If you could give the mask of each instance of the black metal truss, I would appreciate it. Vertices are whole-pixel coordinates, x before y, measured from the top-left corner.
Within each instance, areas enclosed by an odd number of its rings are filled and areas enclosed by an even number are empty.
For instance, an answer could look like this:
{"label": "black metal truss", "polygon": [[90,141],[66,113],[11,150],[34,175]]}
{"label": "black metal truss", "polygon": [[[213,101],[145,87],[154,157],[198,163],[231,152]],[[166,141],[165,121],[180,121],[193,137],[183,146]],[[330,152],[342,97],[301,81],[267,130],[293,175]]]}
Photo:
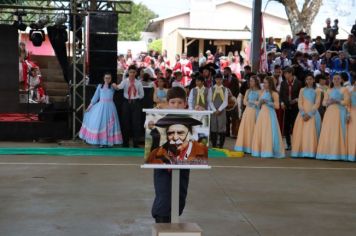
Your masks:
{"label": "black metal truss", "polygon": [[[70,85],[71,93],[70,100],[72,112],[72,138],[74,139],[78,137],[78,124],[81,124],[86,105],[85,93],[86,81],[86,66],[85,60],[87,57],[86,36],[86,19],[89,13],[94,12],[114,12],[120,14],[127,14],[131,13],[132,1],[110,0],[73,0],[53,1],[20,0],[0,0],[0,23],[11,24],[14,22],[13,16],[19,12],[26,13],[22,18],[22,23],[31,23],[36,21],[45,16],[51,23],[55,22],[57,15],[62,14],[69,15],[72,19],[72,33],[70,38],[70,42],[72,46],[70,55],[72,62],[72,79]],[[77,35],[77,31],[82,31],[83,36],[81,42]],[[82,16],[82,24],[78,24],[77,19],[78,14]],[[67,25],[69,22],[69,17],[67,17]]]}

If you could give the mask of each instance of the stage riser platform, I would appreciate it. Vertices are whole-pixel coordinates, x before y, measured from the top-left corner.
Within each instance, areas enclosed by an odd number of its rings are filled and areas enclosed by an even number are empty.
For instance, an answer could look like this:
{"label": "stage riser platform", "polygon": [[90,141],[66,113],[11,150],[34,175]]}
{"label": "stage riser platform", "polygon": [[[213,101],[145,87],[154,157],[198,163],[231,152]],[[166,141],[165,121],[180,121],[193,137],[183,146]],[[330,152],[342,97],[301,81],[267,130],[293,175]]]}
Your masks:
{"label": "stage riser platform", "polygon": [[57,140],[66,139],[70,138],[70,132],[68,127],[67,122],[0,122],[0,141],[19,141],[46,140],[53,141]]}

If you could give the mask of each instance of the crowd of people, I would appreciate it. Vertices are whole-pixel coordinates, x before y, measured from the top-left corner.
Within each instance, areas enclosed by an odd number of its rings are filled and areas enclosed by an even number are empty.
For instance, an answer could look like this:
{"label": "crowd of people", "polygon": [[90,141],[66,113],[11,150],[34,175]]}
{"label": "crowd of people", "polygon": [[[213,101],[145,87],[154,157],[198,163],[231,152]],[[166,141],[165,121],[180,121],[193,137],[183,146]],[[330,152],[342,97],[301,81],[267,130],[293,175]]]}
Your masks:
{"label": "crowd of people", "polygon": [[[212,111],[210,127],[210,146],[223,148],[226,136],[236,139],[235,150],[247,153],[259,158],[282,158],[286,156],[286,150],[290,150],[290,156],[296,158],[310,158],[347,161],[356,161],[356,72],[355,68],[356,52],[355,36],[351,35],[342,45],[336,38],[338,31],[337,20],[332,27],[328,18],[325,30],[325,39],[317,37],[314,44],[304,32],[300,32],[295,40],[288,36],[286,41],[282,43],[281,48],[270,38],[267,44],[268,57],[266,65],[259,73],[253,73],[247,60],[243,60],[238,52],[229,52],[227,58],[220,49],[214,56],[210,51],[206,51],[206,58],[201,52],[198,58],[192,57],[188,59],[186,54],[177,55],[174,64],[168,60],[165,51],[161,56],[154,52],[143,54],[134,59],[129,50],[126,56],[120,56],[118,60],[118,70],[123,76],[121,83],[114,83],[110,74],[105,74],[103,83],[98,86],[85,115],[80,133],[80,137],[89,143],[104,146],[120,144],[128,148],[131,135],[134,147],[138,147],[140,134],[143,124],[142,108],[204,110]],[[171,187],[172,175],[171,170],[154,169],[154,179],[155,197],[151,213],[157,223],[171,223]],[[184,211],[188,189],[190,170],[186,169],[180,171],[179,198],[179,216]],[[121,107],[122,134],[116,109],[113,99],[115,90],[123,90],[123,103]],[[188,136],[183,132],[173,141],[183,143]],[[148,123],[148,128],[153,130],[163,124]],[[152,105],[147,106],[143,99],[152,99]],[[178,148],[174,155],[179,156],[185,152]],[[153,93],[146,93],[146,89],[154,89]],[[153,155],[157,153],[161,148],[153,150]]]}
{"label": "crowd of people", "polygon": [[[134,57],[129,49],[127,55],[118,57],[118,72],[122,74],[123,80],[118,84],[109,82],[99,86],[99,92],[106,89],[123,89],[124,97],[122,123],[122,139],[120,131],[114,131],[103,139],[104,135],[94,136],[108,124],[112,127],[112,122],[103,121],[101,128],[86,129],[95,140],[87,140],[84,131],[81,137],[93,144],[110,145],[121,143],[128,148],[131,135],[134,147],[138,146],[141,127],[143,123],[142,108],[152,108],[142,106],[141,99],[146,96],[143,88],[151,88],[155,91],[152,94],[153,107],[161,109],[167,107],[167,92],[174,87],[181,87],[187,93],[187,110],[212,110],[210,141],[213,147],[224,148],[225,138],[230,137],[236,139],[235,150],[245,152],[257,157],[281,158],[286,156],[285,150],[291,150],[291,156],[333,160],[356,161],[356,84],[356,46],[355,37],[352,33],[344,43],[337,39],[338,32],[337,19],[332,27],[327,18],[323,39],[320,35],[313,40],[301,30],[293,40],[289,35],[280,46],[270,37],[266,45],[267,53],[266,67],[258,73],[253,73],[248,61],[241,57],[240,52],[228,52],[226,57],[220,48],[214,55],[209,50],[196,57],[188,57],[185,53],[176,56],[176,62],[169,62],[166,50],[161,54],[151,52]],[[111,101],[113,98],[99,98],[94,96],[90,108],[97,103]],[[84,119],[82,130],[87,125]],[[110,114],[117,112],[112,109]]]}

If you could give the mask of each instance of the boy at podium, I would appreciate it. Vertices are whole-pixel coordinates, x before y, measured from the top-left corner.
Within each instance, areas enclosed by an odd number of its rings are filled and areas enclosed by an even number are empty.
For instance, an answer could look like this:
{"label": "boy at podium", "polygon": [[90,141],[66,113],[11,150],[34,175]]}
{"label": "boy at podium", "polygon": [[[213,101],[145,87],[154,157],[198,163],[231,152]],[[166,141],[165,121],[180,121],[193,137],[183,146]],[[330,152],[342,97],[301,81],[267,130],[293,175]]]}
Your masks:
{"label": "boy at podium", "polygon": [[[154,178],[155,198],[153,204],[151,213],[156,223],[171,223],[171,194],[172,172],[166,169],[154,169]],[[167,95],[168,109],[185,109],[187,106],[186,98],[188,98],[184,89],[180,87],[174,87],[168,90]],[[185,206],[188,188],[190,169],[182,169],[180,172],[179,200],[179,215],[181,215]]]}

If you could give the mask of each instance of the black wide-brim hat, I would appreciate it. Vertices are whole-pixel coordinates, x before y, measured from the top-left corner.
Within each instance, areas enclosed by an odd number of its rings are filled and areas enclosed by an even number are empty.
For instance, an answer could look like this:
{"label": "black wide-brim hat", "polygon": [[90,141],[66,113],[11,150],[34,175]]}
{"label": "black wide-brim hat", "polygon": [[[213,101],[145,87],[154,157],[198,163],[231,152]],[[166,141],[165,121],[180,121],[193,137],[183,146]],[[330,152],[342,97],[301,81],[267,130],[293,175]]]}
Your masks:
{"label": "black wide-brim hat", "polygon": [[218,66],[217,65],[213,63],[208,63],[210,64],[207,64],[199,68],[199,72],[202,73],[203,73],[204,68],[205,69],[209,70],[212,74],[213,75],[217,74],[216,73],[216,69],[218,69]]}
{"label": "black wide-brim hat", "polygon": [[200,125],[203,123],[187,115],[175,114],[169,114],[164,117],[158,120],[155,124],[158,127],[170,127],[168,126],[179,124],[189,127]]}
{"label": "black wide-brim hat", "polygon": [[302,30],[301,30],[296,34],[297,36],[302,35],[307,35],[307,33]]}

